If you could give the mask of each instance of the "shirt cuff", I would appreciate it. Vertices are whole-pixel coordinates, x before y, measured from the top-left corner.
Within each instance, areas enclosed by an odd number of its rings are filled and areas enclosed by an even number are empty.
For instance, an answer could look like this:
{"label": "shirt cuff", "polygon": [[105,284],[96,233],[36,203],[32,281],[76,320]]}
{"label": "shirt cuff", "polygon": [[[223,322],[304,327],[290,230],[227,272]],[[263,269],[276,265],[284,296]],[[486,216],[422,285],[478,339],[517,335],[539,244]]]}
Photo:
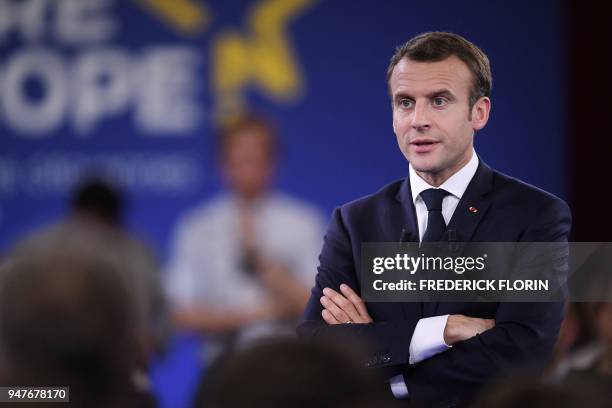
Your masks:
{"label": "shirt cuff", "polygon": [[409,364],[413,365],[453,347],[446,344],[444,340],[444,331],[449,315],[446,315],[423,318],[418,321],[411,340],[409,348],[410,355],[409,360]]}
{"label": "shirt cuff", "polygon": [[409,392],[403,377],[404,376],[400,374],[393,377],[389,379],[390,387],[391,385],[391,390],[393,394],[396,399],[403,399],[409,397]]}

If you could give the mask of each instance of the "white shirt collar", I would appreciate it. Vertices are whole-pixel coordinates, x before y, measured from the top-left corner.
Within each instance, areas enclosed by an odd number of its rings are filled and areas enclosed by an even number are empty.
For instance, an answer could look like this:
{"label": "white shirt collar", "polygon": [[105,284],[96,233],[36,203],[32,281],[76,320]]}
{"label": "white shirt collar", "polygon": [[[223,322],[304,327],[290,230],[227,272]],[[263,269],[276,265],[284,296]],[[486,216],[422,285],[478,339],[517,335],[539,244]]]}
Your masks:
{"label": "white shirt collar", "polygon": [[467,187],[477,170],[479,162],[476,152],[472,148],[472,156],[470,160],[467,164],[454,174],[438,187],[434,187],[429,184],[419,176],[409,163],[409,175],[411,190],[413,201],[415,203],[421,192],[430,188],[440,188],[447,191],[458,199],[461,199]]}

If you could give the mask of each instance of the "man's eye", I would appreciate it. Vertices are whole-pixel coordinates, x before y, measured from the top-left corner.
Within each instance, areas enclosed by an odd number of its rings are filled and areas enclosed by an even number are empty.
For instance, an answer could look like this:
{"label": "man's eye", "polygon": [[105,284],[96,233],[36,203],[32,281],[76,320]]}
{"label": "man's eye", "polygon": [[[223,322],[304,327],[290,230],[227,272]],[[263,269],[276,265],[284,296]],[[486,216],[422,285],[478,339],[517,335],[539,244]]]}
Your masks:
{"label": "man's eye", "polygon": [[437,97],[433,99],[433,102],[434,106],[439,107],[444,106],[447,104],[447,100],[445,98],[439,97]]}
{"label": "man's eye", "polygon": [[400,105],[403,107],[408,108],[412,107],[413,102],[409,99],[401,99],[400,101]]}

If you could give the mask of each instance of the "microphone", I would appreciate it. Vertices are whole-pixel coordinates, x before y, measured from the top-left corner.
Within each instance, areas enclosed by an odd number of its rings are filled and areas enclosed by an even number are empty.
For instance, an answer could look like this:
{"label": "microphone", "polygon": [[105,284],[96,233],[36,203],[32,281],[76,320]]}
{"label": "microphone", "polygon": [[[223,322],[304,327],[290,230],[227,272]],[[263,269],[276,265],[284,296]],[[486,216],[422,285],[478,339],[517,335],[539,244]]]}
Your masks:
{"label": "microphone", "polygon": [[401,235],[400,233],[399,243],[408,242],[416,242],[416,240],[414,240],[412,235],[411,232],[403,228],[402,227]]}
{"label": "microphone", "polygon": [[448,243],[448,248],[453,252],[458,252],[461,247],[457,241],[457,235],[456,230],[452,229],[448,229],[446,233],[446,240]]}

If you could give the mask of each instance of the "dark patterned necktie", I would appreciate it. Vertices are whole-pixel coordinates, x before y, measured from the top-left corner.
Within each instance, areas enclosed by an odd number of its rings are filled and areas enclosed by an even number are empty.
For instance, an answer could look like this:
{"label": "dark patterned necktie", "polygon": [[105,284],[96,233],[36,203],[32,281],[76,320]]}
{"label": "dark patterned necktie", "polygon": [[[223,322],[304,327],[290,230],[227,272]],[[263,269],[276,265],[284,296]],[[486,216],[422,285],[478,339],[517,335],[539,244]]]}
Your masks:
{"label": "dark patterned necktie", "polygon": [[427,224],[424,236],[423,237],[422,242],[436,242],[440,240],[446,231],[446,224],[442,214],[442,202],[445,196],[451,194],[446,191],[447,190],[430,188],[420,193],[420,195],[427,207],[428,213]]}

